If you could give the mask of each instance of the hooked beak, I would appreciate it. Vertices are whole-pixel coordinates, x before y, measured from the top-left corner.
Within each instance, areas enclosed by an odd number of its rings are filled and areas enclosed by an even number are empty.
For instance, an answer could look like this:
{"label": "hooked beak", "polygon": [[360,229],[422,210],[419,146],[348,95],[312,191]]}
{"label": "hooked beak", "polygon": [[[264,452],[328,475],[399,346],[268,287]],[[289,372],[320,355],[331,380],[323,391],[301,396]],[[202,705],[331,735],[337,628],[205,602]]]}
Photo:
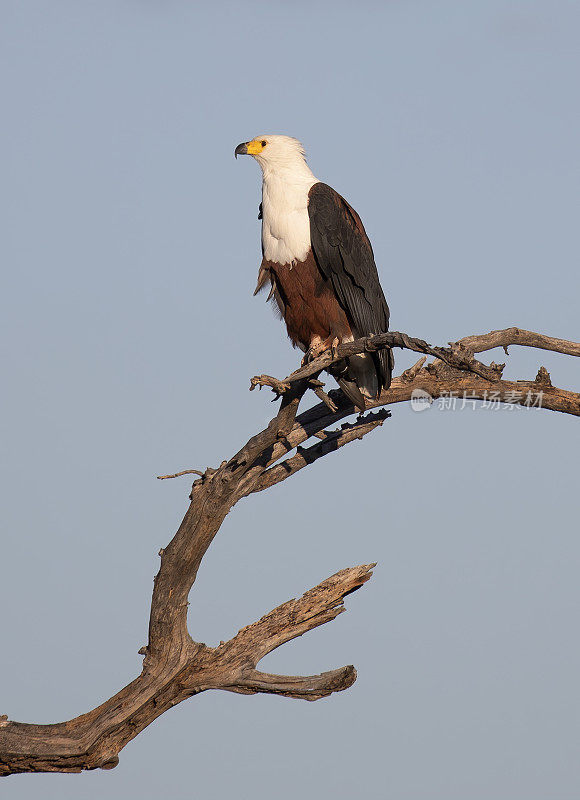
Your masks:
{"label": "hooked beak", "polygon": [[235,149],[234,153],[236,160],[238,156],[239,155],[243,155],[248,154],[247,143],[240,143]]}

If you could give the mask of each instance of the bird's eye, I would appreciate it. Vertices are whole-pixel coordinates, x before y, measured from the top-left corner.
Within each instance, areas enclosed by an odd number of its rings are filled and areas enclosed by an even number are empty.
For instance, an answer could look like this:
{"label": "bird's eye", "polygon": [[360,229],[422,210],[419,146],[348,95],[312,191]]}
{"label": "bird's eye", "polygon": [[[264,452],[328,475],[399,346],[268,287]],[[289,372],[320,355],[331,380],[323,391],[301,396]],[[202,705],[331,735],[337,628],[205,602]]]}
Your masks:
{"label": "bird's eye", "polygon": [[261,143],[262,148],[264,148],[267,144],[266,140],[262,140]]}

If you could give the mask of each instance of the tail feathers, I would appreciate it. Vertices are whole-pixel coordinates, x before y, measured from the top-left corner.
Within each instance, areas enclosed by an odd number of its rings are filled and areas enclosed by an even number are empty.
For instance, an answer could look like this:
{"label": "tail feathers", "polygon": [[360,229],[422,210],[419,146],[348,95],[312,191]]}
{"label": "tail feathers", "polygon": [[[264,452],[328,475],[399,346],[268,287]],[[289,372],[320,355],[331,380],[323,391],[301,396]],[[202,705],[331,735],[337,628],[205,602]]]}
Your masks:
{"label": "tail feathers", "polygon": [[379,379],[379,383],[382,384],[381,389],[388,389],[391,384],[392,374],[394,367],[394,359],[393,350],[390,348],[385,348],[373,353]]}
{"label": "tail feathers", "polygon": [[362,394],[367,397],[372,398],[376,398],[379,393],[379,381],[376,366],[372,355],[367,353],[356,355],[347,359],[347,363],[346,378],[354,381]]}
{"label": "tail feathers", "polygon": [[372,399],[377,399],[383,389],[389,389],[393,364],[392,349],[373,353],[365,353],[353,356],[332,366],[331,371],[344,393],[348,398],[359,410],[364,411],[366,407],[365,398]]}
{"label": "tail feathers", "polygon": [[366,410],[366,405],[364,397],[355,382],[341,378],[336,378],[337,382],[345,395],[353,404],[357,408],[362,412]]}

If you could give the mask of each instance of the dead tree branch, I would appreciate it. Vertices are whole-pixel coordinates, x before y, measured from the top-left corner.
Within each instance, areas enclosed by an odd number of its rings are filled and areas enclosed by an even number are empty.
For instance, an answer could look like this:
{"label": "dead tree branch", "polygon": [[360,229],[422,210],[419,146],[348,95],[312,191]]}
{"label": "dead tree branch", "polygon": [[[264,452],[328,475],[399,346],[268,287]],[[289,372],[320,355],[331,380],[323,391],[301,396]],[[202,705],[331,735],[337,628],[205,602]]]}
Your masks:
{"label": "dead tree branch", "polygon": [[[368,406],[378,407],[410,400],[419,388],[433,398],[464,392],[472,399],[486,399],[492,391],[498,402],[530,405],[580,416],[580,394],[553,386],[546,370],[542,367],[534,380],[506,381],[502,378],[503,365],[483,364],[473,354],[515,344],[580,356],[579,344],[513,328],[465,338],[446,347],[435,347],[402,333],[386,333],[338,346],[336,353],[324,354],[281,381],[267,376],[252,378],[252,386],[269,386],[281,400],[279,411],[263,431],[256,434],[231,458],[215,469],[182,471],[164,478],[191,473],[199,475],[192,488],[190,505],[174,538],[160,553],[161,565],[155,581],[151,606],[148,644],[140,652],[145,656],[141,674],[108,701],[84,715],[60,724],[40,725],[15,722],[0,715],[0,776],[26,772],[71,772],[116,766],[120,750],[167,709],[207,689],[220,689],[244,694],[267,693],[312,701],[349,687],[357,677],[354,667],[348,666],[313,676],[272,675],[256,670],[260,660],[275,648],[331,620],[344,610],[343,597],[361,587],[370,577],[373,564],[342,570],[295,600],[286,602],[215,649],[192,639],[187,628],[188,596],[203,558],[229,510],[242,498],[274,486],[326,455],[372,432],[391,415],[386,409],[370,413],[330,430],[355,411],[338,389],[325,394],[316,376],[333,362],[350,355],[387,346],[406,348],[425,355],[393,382],[390,388]],[[297,417],[300,401],[310,387],[322,401]],[[313,437],[315,441],[306,448],[301,446]],[[425,365],[427,355],[435,360]]]}
{"label": "dead tree branch", "polygon": [[333,350],[329,350],[296,371],[282,381],[266,375],[252,377],[252,389],[257,385],[276,387],[277,394],[282,394],[300,380],[315,375],[332,364],[346,357],[387,347],[407,349],[432,356],[457,369],[470,371],[483,378],[492,381],[501,374],[504,364],[487,366],[473,358],[474,353],[483,352],[501,346],[508,355],[507,348],[514,344],[559,352],[566,355],[580,356],[580,343],[559,339],[513,327],[484,334],[464,338],[445,347],[432,346],[420,339],[410,337],[406,334],[398,332],[383,333],[339,345]]}
{"label": "dead tree branch", "polygon": [[495,331],[485,334],[465,337],[456,344],[474,353],[487,351],[496,347],[502,347],[507,352],[507,348],[512,345],[524,346],[547,350],[573,356],[580,356],[580,343],[547,336],[515,327]]}

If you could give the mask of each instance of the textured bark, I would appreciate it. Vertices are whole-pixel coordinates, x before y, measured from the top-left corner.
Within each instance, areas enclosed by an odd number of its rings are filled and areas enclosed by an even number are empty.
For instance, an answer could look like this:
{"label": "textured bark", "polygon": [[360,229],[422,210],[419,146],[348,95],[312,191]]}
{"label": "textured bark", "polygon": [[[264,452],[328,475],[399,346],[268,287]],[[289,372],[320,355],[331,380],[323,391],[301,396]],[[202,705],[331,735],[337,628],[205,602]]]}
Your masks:
{"label": "textured bark", "polygon": [[[192,639],[187,629],[187,599],[203,558],[229,510],[243,497],[276,485],[317,460],[379,428],[391,413],[385,410],[370,412],[333,430],[328,430],[355,411],[339,390],[326,394],[316,376],[328,365],[348,355],[385,347],[402,347],[434,357],[434,362],[426,364],[426,356],[392,382],[392,386],[370,405],[377,407],[409,400],[418,388],[433,398],[466,392],[470,399],[486,399],[492,391],[497,402],[522,402],[540,397],[542,408],[580,416],[580,394],[554,387],[542,366],[534,380],[506,381],[502,378],[503,365],[484,364],[474,359],[474,353],[515,344],[551,350],[574,356],[580,355],[579,344],[513,328],[458,340],[447,348],[435,347],[396,331],[338,346],[336,351],[326,353],[283,380],[265,376],[253,377],[251,386],[269,386],[282,399],[277,416],[218,469],[187,470],[165,478],[192,472],[200,476],[192,485],[191,502],[177,533],[161,554],[161,566],[155,581],[151,606],[148,645],[140,651],[145,655],[141,675],[102,705],[70,721],[46,725],[24,724],[0,716],[0,776],[23,772],[71,772],[116,766],[121,748],[162,713],[183,700],[211,688],[246,694],[267,693],[312,701],[349,687],[357,677],[354,667],[348,666],[311,676],[274,675],[257,671],[257,663],[273,649],[334,618],[344,610],[343,597],[361,587],[370,577],[373,564],[341,570],[297,599],[286,602],[214,649]],[[297,416],[300,401],[307,390],[312,390],[323,401]],[[304,449],[302,445],[313,437],[314,442]]]}

